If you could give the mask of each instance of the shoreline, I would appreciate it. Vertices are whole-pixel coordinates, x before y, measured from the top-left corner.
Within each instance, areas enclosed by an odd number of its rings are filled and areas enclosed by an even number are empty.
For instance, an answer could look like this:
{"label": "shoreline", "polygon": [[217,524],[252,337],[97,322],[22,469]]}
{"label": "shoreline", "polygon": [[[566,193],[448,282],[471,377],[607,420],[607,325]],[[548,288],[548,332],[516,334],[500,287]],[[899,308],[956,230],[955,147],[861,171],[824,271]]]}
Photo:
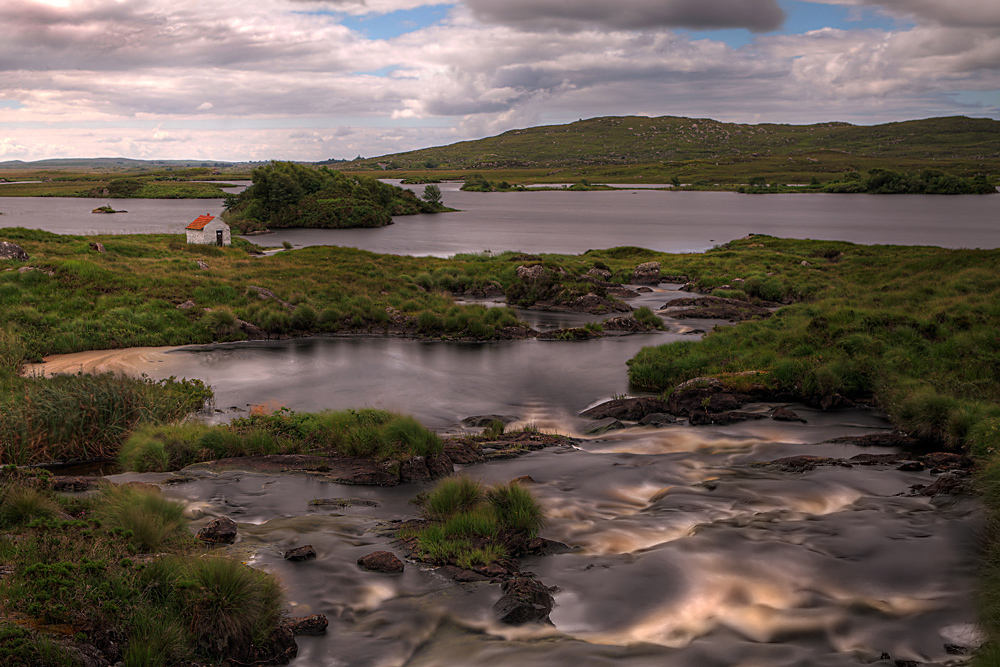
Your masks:
{"label": "shoreline", "polygon": [[162,363],[166,361],[163,356],[172,351],[180,349],[187,346],[162,346],[160,347],[137,347],[107,350],[95,350],[46,356],[41,363],[24,364],[20,372],[21,377],[50,377],[60,374],[75,374],[80,372],[89,374],[118,373],[139,377],[142,373],[139,367],[155,363]]}

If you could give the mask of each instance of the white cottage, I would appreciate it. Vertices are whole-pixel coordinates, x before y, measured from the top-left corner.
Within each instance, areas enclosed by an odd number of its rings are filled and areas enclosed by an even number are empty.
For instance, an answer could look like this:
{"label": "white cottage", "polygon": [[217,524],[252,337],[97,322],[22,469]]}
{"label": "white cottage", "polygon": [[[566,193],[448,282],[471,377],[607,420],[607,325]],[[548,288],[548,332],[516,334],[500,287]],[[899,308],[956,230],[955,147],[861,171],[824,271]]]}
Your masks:
{"label": "white cottage", "polygon": [[220,219],[206,214],[198,217],[186,227],[187,243],[192,244],[200,244],[224,246],[230,246],[232,242],[230,227]]}

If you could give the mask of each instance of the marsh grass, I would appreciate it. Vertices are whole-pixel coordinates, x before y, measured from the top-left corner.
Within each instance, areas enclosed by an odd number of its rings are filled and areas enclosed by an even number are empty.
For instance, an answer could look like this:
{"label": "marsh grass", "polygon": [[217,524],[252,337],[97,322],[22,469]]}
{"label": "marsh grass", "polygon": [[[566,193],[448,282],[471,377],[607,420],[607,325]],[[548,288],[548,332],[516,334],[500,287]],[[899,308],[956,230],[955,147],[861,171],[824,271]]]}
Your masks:
{"label": "marsh grass", "polygon": [[45,520],[54,519],[59,511],[58,505],[50,496],[35,488],[19,484],[13,484],[6,487],[0,499],[0,527],[7,528],[24,526],[36,520]]}
{"label": "marsh grass", "polygon": [[183,505],[165,498],[157,491],[126,486],[114,486],[103,489],[99,506],[95,514],[108,528],[120,530],[140,552],[154,552],[180,535],[185,524],[183,516]]}

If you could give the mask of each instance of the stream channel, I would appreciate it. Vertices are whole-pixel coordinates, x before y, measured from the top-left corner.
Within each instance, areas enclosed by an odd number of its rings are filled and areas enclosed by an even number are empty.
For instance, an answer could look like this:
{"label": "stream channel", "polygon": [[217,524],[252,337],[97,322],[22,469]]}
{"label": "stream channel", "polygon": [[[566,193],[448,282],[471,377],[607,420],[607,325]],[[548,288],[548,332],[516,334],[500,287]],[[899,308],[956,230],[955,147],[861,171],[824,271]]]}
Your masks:
{"label": "stream channel", "polygon": [[[371,406],[408,412],[442,433],[467,433],[460,420],[470,415],[497,413],[577,438],[576,444],[464,468],[460,472],[490,484],[528,475],[547,516],[541,535],[574,547],[569,553],[523,558],[521,567],[557,589],[550,625],[504,626],[492,619],[491,607],[502,593],[493,583],[458,584],[422,564],[409,562],[400,576],[365,572],[355,560],[375,550],[395,550],[392,539],[372,531],[382,521],[415,517],[411,500],[425,485],[384,488],[340,485],[309,477],[226,472],[164,485],[164,493],[186,503],[195,530],[214,517],[226,515],[239,523],[238,557],[281,578],[295,616],[324,613],[331,623],[323,637],[300,637],[295,667],[330,666],[724,666],[961,664],[977,640],[974,604],[976,539],[982,523],[974,498],[907,496],[910,486],[934,481],[930,472],[902,472],[894,466],[825,466],[798,473],[769,471],[749,464],[800,454],[845,458],[894,450],[826,442],[834,438],[878,432],[889,427],[875,412],[860,408],[821,411],[789,404],[807,423],[763,420],[732,425],[641,427],[588,437],[580,411],[628,390],[625,362],[643,346],[695,338],[718,322],[666,319],[670,331],[576,342],[527,340],[499,343],[465,344],[372,338],[321,338],[194,347],[145,355],[137,370],[155,377],[200,377],[217,391],[216,421],[228,420],[255,403],[306,410]],[[577,325],[596,318],[585,315],[520,311],[538,329]],[[656,308],[685,293],[663,284],[632,303]],[[351,497],[376,502],[339,509],[309,506],[310,499]],[[313,544],[319,558],[299,563],[283,561],[283,550]],[[171,474],[123,474],[112,479],[165,482]],[[776,406],[760,403],[743,409],[764,412]]]}

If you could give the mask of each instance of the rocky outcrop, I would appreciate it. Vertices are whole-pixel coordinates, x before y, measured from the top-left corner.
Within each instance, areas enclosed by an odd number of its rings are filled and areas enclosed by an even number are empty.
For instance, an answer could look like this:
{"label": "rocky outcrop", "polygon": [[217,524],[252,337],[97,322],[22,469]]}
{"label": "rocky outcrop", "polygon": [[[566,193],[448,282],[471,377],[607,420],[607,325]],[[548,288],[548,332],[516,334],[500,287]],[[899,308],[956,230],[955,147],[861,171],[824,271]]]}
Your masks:
{"label": "rocky outcrop", "polygon": [[777,421],[794,422],[807,423],[807,420],[801,417],[796,413],[784,407],[776,407],[771,414],[771,419]]}
{"label": "rocky outcrop", "polygon": [[235,542],[237,535],[237,524],[232,520],[227,517],[220,517],[207,524],[198,531],[197,536],[198,539],[208,543],[229,544]]}
{"label": "rocky outcrop", "polygon": [[29,261],[29,256],[19,245],[6,241],[0,241],[0,260]]}
{"label": "rocky outcrop", "polygon": [[610,282],[613,273],[609,270],[595,267],[590,269],[586,273],[586,275],[597,279],[606,282]]}
{"label": "rocky outcrop", "polygon": [[653,397],[638,397],[634,398],[624,398],[611,400],[582,412],[580,416],[596,419],[612,418],[621,420],[638,421],[650,414],[670,412],[668,404],[661,399]]}
{"label": "rocky outcrop", "polygon": [[627,304],[617,301],[612,301],[592,293],[578,297],[573,301],[562,305],[567,309],[576,312],[585,312],[591,314],[603,314],[613,312],[631,312],[632,308]]}
{"label": "rocky outcrop", "polygon": [[92,242],[89,244],[89,248],[101,254],[105,254],[106,252],[105,246],[99,242]]}
{"label": "rocky outcrop", "polygon": [[472,427],[486,427],[490,425],[495,421],[500,421],[505,425],[516,421],[518,417],[507,415],[490,414],[488,415],[479,415],[467,417],[462,419],[462,424]]}
{"label": "rocky outcrop", "polygon": [[662,265],[658,262],[645,262],[637,266],[633,271],[632,280],[632,284],[658,284],[661,280],[660,270]]}
{"label": "rocky outcrop", "polygon": [[404,564],[400,559],[390,552],[386,551],[377,551],[358,559],[357,564],[365,570],[383,573],[401,573],[404,569]]}
{"label": "rocky outcrop", "polygon": [[504,594],[493,606],[493,613],[500,622],[510,625],[520,625],[531,622],[550,623],[549,616],[554,604],[554,599],[549,588],[537,580],[525,576],[512,578],[502,583],[501,588]]}
{"label": "rocky outcrop", "polygon": [[676,299],[665,303],[663,307],[669,316],[675,319],[697,318],[702,319],[718,319],[736,322],[753,319],[770,317],[772,313],[768,308],[736,299],[707,296],[705,297]]}
{"label": "rocky outcrop", "polygon": [[516,275],[519,280],[530,282],[535,282],[546,279],[548,277],[548,273],[544,267],[540,264],[534,264],[536,265],[524,266],[524,265],[516,267]]}

